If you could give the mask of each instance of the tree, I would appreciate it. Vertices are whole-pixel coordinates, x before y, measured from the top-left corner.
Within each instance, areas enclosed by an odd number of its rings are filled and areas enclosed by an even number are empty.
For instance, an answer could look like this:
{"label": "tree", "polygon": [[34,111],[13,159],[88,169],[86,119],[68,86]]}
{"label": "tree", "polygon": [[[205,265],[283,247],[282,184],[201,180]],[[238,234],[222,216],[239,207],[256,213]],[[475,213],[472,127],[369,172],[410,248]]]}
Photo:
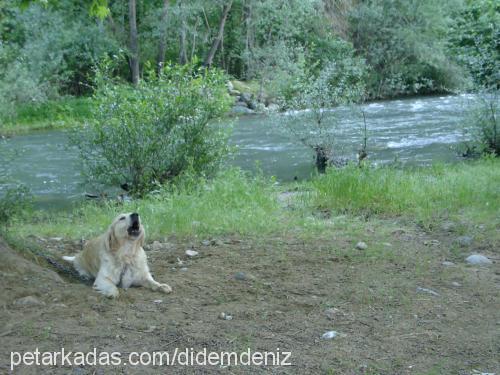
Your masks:
{"label": "tree", "polygon": [[211,47],[204,61],[204,65],[209,67],[212,65],[214,57],[220,45],[223,38],[225,23],[233,2],[234,1],[230,0],[226,3],[225,3],[219,23],[218,32],[212,43]]}
{"label": "tree", "polygon": [[366,71],[364,61],[353,56],[351,52],[328,64],[322,69],[317,77],[311,77],[305,81],[304,85],[298,93],[287,105],[288,110],[286,115],[278,117],[280,125],[295,139],[314,151],[317,169],[321,173],[325,172],[327,165],[336,163],[341,152],[338,146],[337,138],[340,130],[340,126],[346,124],[349,117],[353,118],[353,112],[341,111],[340,106],[348,106],[353,103],[360,101],[364,98],[365,90],[364,80]]}
{"label": "tree", "polygon": [[160,23],[160,28],[159,39],[158,50],[157,63],[158,75],[160,72],[164,65],[166,49],[166,35],[167,23],[169,4],[169,0],[163,0],[163,6]]}
{"label": "tree", "polygon": [[136,0],[129,0],[129,25],[130,29],[129,40],[129,46],[130,52],[129,57],[129,61],[131,73],[131,79],[133,84],[137,85],[139,81],[139,54],[138,37],[137,28],[136,5]]}
{"label": "tree", "polygon": [[373,73],[369,75],[368,88],[371,97],[379,98],[413,94],[422,94],[447,91],[461,87],[465,83],[463,71],[449,55],[446,46],[447,31],[452,22],[450,9],[456,8],[461,1],[455,0],[436,1],[432,0],[406,1],[382,0],[372,0],[363,2],[351,9],[349,36],[359,54],[365,57],[368,63],[373,69]]}

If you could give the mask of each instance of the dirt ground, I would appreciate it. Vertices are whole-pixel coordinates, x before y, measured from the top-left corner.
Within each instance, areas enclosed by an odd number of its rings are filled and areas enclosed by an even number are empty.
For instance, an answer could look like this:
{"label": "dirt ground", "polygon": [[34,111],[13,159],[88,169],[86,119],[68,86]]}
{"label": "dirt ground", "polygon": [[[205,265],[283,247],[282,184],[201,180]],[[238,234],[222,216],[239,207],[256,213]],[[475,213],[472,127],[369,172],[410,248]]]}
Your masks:
{"label": "dirt ground", "polygon": [[[10,373],[10,351],[75,351],[121,352],[123,358],[131,352],[184,350],[188,348],[212,351],[272,351],[291,352],[291,366],[200,366],[196,367],[110,366],[16,367],[14,374],[112,374],[213,373],[382,374],[459,374],[498,373],[499,333],[500,324],[498,244],[480,240],[465,248],[454,244],[455,233],[430,234],[413,227],[400,226],[396,223],[368,223],[356,232],[343,230],[315,238],[303,239],[296,237],[249,238],[233,237],[229,238],[180,240],[170,238],[148,247],[149,262],[156,279],[171,285],[174,291],[171,295],[164,295],[141,288],[124,289],[116,300],[111,300],[98,295],[89,285],[49,270],[45,262],[19,255],[0,241],[0,348],[0,373]],[[35,239],[38,244],[55,258],[78,251],[81,245],[62,239]],[[477,250],[495,260],[491,266],[483,267],[465,265],[464,258]],[[338,331],[338,336],[329,340],[320,337],[327,331]],[[359,250],[354,247],[360,238],[367,243],[367,250]],[[200,255],[190,258],[184,253],[188,248],[198,251]],[[231,314],[232,320],[221,319],[221,313]],[[19,300],[27,296],[35,297],[34,301]],[[455,265],[441,265],[446,259]]]}

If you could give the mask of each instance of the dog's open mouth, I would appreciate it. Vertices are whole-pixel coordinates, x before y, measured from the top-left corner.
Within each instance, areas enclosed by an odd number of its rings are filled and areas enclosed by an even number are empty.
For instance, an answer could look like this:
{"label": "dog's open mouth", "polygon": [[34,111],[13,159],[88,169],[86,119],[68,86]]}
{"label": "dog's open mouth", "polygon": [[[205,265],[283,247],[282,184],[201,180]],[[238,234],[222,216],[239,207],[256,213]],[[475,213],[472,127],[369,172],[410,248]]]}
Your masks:
{"label": "dog's open mouth", "polygon": [[139,236],[141,232],[139,224],[139,222],[134,222],[127,230],[127,231],[129,235],[134,237]]}

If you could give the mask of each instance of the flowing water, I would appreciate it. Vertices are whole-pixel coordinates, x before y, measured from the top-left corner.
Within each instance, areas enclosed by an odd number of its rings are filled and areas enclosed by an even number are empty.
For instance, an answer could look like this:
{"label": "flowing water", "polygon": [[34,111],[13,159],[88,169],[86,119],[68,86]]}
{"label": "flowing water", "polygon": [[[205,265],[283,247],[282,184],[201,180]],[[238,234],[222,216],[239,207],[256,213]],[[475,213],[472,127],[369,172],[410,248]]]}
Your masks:
{"label": "flowing water", "polygon": [[[450,162],[457,160],[457,153],[452,147],[463,139],[463,131],[460,123],[463,117],[464,102],[472,98],[461,96],[435,96],[368,103],[361,106],[366,116],[368,135],[368,151],[370,162],[378,164],[396,161],[415,166],[439,161]],[[29,186],[36,197],[39,207],[62,207],[81,198],[84,191],[76,150],[68,146],[68,139],[66,133],[59,131],[48,131],[13,137],[3,142],[0,156],[4,158],[1,162],[12,178]],[[284,181],[309,177],[314,170],[314,156],[310,149],[292,140],[280,130],[275,117],[259,116],[243,117],[235,121],[231,142],[238,148],[230,163],[248,170],[261,169],[266,175],[272,175]],[[353,157],[361,142],[360,122],[347,121],[340,127],[339,144],[347,155]]]}

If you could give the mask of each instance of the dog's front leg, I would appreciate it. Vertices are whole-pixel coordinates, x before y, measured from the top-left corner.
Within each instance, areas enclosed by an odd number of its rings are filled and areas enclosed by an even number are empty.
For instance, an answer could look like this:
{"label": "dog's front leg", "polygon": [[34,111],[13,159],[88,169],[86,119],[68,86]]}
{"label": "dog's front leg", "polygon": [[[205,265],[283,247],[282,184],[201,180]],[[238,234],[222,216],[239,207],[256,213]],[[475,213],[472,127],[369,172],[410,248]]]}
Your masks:
{"label": "dog's front leg", "polygon": [[153,279],[147,264],[147,258],[145,253],[143,249],[141,248],[138,254],[137,259],[137,265],[135,277],[136,282],[133,284],[136,285],[146,287],[154,291],[161,291],[165,293],[172,293],[172,288],[168,284],[164,284],[160,283]]}
{"label": "dog's front leg", "polygon": [[103,268],[101,268],[94,282],[93,287],[96,290],[107,297],[115,298],[120,294],[116,285],[117,281],[116,279],[116,275],[112,275]]}
{"label": "dog's front leg", "polygon": [[161,291],[165,293],[170,293],[172,292],[172,288],[167,284],[163,284],[158,282],[154,280],[150,272],[147,272],[147,273],[141,284],[141,285],[150,289],[154,291]]}

